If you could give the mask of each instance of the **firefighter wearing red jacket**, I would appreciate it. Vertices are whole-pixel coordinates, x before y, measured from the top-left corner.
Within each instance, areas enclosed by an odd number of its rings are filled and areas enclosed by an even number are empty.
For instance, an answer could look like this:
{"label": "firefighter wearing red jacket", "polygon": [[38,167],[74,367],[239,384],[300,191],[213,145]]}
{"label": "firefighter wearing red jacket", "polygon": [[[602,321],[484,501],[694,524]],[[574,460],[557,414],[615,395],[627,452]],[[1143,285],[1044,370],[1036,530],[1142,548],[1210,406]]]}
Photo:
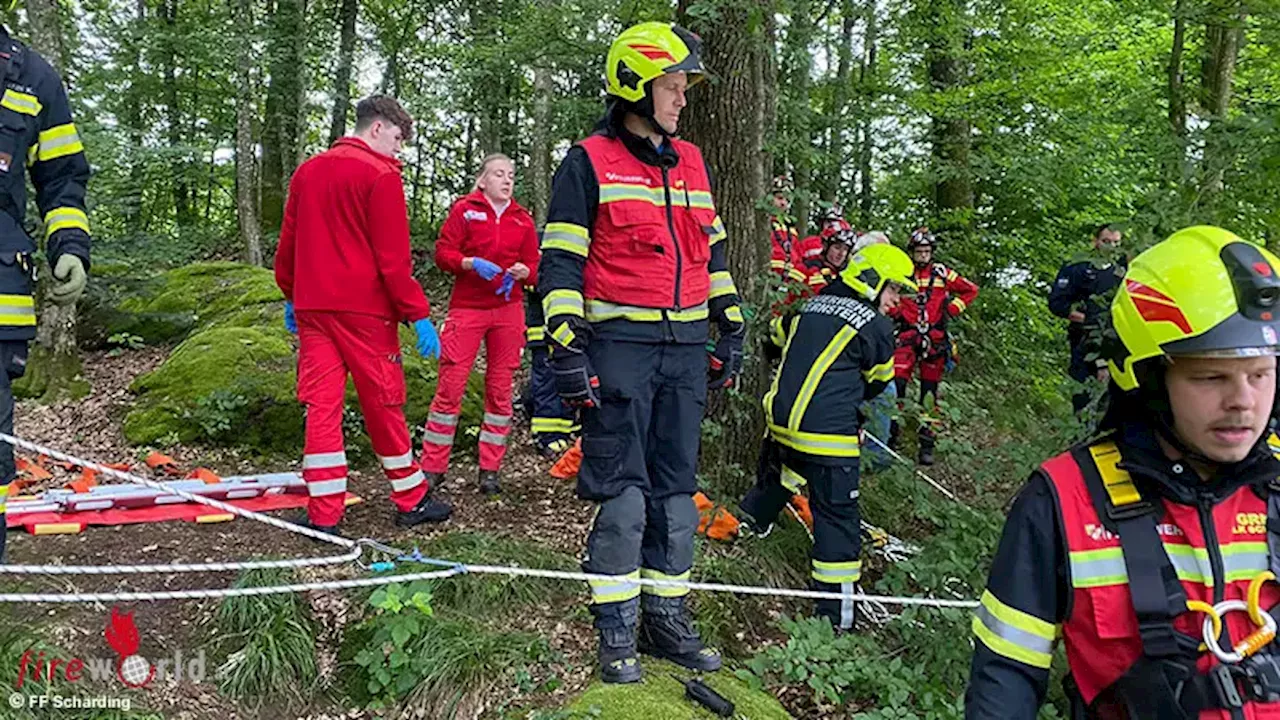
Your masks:
{"label": "firefighter wearing red jacket", "polygon": [[[952,352],[951,340],[947,328],[948,321],[962,313],[975,299],[979,291],[978,286],[944,265],[933,261],[937,238],[924,226],[912,232],[908,247],[916,268],[915,279],[919,289],[915,297],[905,297],[892,314],[898,325],[897,348],[895,355],[895,378],[899,399],[905,398],[906,385],[919,364],[921,385],[920,403],[927,408],[938,404],[938,386]],[[934,459],[935,433],[932,414],[921,421],[919,436],[919,463],[932,466]],[[899,430],[896,422],[891,431],[890,445],[896,443]]]}
{"label": "firefighter wearing red jacket", "polygon": [[299,336],[298,399],[307,408],[303,476],[309,490],[308,524],[319,529],[334,532],[343,514],[348,472],[342,426],[347,374],[354,380],[370,439],[391,487],[399,526],[446,520],[452,509],[434,497],[414,457],[403,411],[406,393],[397,328],[399,322],[411,323],[417,334],[417,350],[425,357],[434,357],[439,351],[439,340],[429,318],[429,304],[413,273],[400,162],[395,157],[412,132],[412,119],[392,97],[374,95],[357,104],[355,135],[339,139],[333,147],[303,163],[292,177],[275,263],[275,278],[286,299],[285,325]]}
{"label": "firefighter wearing red jacket", "polygon": [[770,219],[771,230],[770,235],[771,247],[770,270],[779,277],[781,286],[786,286],[796,283],[803,284],[806,280],[806,274],[800,239],[796,230],[790,227],[786,222],[790,208],[790,201],[788,196],[792,190],[790,182],[785,176],[774,177],[771,185],[773,210]]}
{"label": "firefighter wearing red jacket", "polygon": [[[826,266],[822,258],[824,243],[837,232],[842,229],[852,228],[845,219],[839,206],[833,205],[824,210],[819,219],[819,234],[805,237],[800,243],[800,252],[805,271],[809,278],[809,284],[813,289],[813,276],[821,275]],[[815,295],[822,288],[814,288]]]}
{"label": "firefighter wearing red jacket", "polygon": [[1274,641],[1280,594],[1275,578],[1280,540],[1280,439],[1273,433],[1277,412],[1277,354],[1280,350],[1280,260],[1254,240],[1246,241],[1221,228],[1201,226],[1182,230],[1132,260],[1108,312],[1109,405],[1098,436],[1045,462],[1029,479],[1010,510],[972,627],[976,643],[964,709],[969,720],[1034,720],[1046,697],[1057,641],[1063,642],[1069,674],[1063,684],[1072,706],[1066,717],[1141,720],[1268,718],[1280,716],[1280,649]]}
{"label": "firefighter wearing red jacket", "polygon": [[518,368],[526,335],[521,287],[536,283],[539,255],[537,231],[532,216],[513,199],[514,165],[506,155],[493,154],[483,160],[474,191],[456,202],[445,221],[434,251],[438,268],[457,276],[441,336],[442,349],[438,383],[425,432],[422,466],[432,481],[446,472],[467,381],[482,341],[486,346],[485,409],[479,436],[479,488],[488,496],[500,491],[499,474],[512,424],[512,401],[514,374]]}
{"label": "firefighter wearing red jacket", "polygon": [[[709,173],[697,146],[674,137],[689,84],[702,80],[701,41],[682,27],[651,21],[627,29],[612,43],[606,64],[608,105],[596,132],[570,149],[555,176],[543,242],[539,284],[558,393],[566,402],[583,408],[582,466],[576,487],[580,497],[600,504],[587,543],[585,571],[608,577],[590,582],[602,680],[615,683],[641,680],[637,651],[664,657],[691,669],[714,671],[722,665],[719,653],[702,645],[685,602],[688,588],[640,585],[637,580],[685,581],[689,578],[699,517],[693,500],[701,425],[708,389],[730,386],[741,368],[745,328],[737,292],[726,263],[726,232],[715,208]],[[712,319],[720,334],[710,361],[706,349]]]}

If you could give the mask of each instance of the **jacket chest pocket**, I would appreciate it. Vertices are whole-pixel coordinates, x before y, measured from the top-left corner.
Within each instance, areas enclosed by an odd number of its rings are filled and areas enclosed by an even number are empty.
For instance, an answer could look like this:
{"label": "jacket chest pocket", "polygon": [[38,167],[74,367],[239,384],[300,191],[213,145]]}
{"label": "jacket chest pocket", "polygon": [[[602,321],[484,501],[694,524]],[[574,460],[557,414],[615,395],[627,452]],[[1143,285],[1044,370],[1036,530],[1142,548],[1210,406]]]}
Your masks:
{"label": "jacket chest pocket", "polygon": [[477,256],[492,260],[489,256],[495,239],[496,229],[492,219],[469,219],[465,221],[466,231],[461,250],[465,256]]}
{"label": "jacket chest pocket", "polygon": [[[29,150],[34,151],[31,124],[34,120],[7,107],[12,91],[6,89],[4,97],[5,106],[0,106],[0,210],[10,215],[15,224],[19,224],[19,218],[24,215],[26,198],[24,172]],[[0,232],[0,248],[32,251],[34,247],[23,231],[21,247],[15,247],[9,232]]]}
{"label": "jacket chest pocket", "polygon": [[638,202],[616,202],[606,204],[609,220],[619,234],[618,254],[639,260],[651,261],[657,257],[671,257],[674,262],[674,248],[665,208]]}

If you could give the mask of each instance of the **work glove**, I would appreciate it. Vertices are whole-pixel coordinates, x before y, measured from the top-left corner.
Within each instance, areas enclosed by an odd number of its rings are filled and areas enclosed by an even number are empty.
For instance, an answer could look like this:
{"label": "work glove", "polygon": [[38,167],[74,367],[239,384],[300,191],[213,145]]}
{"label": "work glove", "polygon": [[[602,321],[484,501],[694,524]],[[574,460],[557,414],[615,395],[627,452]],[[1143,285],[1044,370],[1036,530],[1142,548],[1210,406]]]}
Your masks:
{"label": "work glove", "polygon": [[600,385],[599,379],[592,368],[585,352],[557,345],[552,347],[551,362],[554,374],[556,392],[567,405],[578,408],[591,408],[601,406],[598,390]]}
{"label": "work glove", "polygon": [[291,333],[297,335],[298,333],[294,304],[290,301],[286,301],[284,308],[284,327]]}
{"label": "work glove", "polygon": [[440,353],[440,340],[436,330],[428,317],[413,322],[413,327],[417,336],[416,345],[419,354],[425,359],[438,358]]}
{"label": "work glove", "polygon": [[483,258],[477,257],[472,257],[472,270],[478,274],[483,279],[487,281],[493,279],[502,272],[502,269],[494,263]]}
{"label": "work glove", "polygon": [[493,293],[496,295],[503,295],[505,300],[510,300],[510,296],[515,284],[515,280],[513,276],[508,273],[504,273],[502,281],[499,288]]}
{"label": "work glove", "polygon": [[60,257],[55,266],[53,273],[54,284],[50,293],[51,298],[57,305],[67,305],[75,303],[83,293],[87,280],[87,274],[84,262],[81,258],[69,254],[65,254]]}
{"label": "work glove", "polygon": [[709,359],[708,382],[708,389],[724,389],[732,386],[742,368],[744,332],[740,331],[736,333],[721,335]]}

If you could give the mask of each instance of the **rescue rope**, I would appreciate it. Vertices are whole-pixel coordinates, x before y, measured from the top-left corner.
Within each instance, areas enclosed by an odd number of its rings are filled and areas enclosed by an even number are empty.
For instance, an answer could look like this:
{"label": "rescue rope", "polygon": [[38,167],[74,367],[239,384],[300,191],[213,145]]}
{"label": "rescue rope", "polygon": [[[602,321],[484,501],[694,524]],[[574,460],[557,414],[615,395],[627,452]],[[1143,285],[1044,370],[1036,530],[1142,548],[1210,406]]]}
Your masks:
{"label": "rescue rope", "polygon": [[[591,573],[460,563],[423,556],[416,549],[412,554],[369,538],[351,540],[169,487],[163,483],[97,464],[0,432],[0,441],[59,460],[90,468],[107,475],[174,495],[280,529],[352,549],[345,556],[234,563],[83,566],[0,565],[0,574],[100,575],[175,572],[209,572],[245,569],[306,567],[351,561],[358,562],[364,547],[396,557],[396,561],[439,566],[445,569],[428,572],[244,588],[213,588],[170,591],[41,593],[0,593],[0,603],[90,603],[225,598],[380,586],[398,582],[447,578],[462,574],[487,574],[583,582],[596,581],[618,582],[618,577]],[[800,589],[638,578],[626,581],[635,585],[761,596],[857,601],[887,605],[964,609],[978,608],[978,601],[921,597],[875,595],[858,592],[840,593]],[[368,567],[378,572],[393,569],[395,562],[376,562]]]}
{"label": "rescue rope", "polygon": [[912,467],[915,474],[924,480],[948,498],[956,502],[961,502],[957,496],[940,483],[922,471],[915,467],[915,464],[911,462],[891,448],[885,443],[869,432],[864,432],[865,436],[896,459],[905,465]]}

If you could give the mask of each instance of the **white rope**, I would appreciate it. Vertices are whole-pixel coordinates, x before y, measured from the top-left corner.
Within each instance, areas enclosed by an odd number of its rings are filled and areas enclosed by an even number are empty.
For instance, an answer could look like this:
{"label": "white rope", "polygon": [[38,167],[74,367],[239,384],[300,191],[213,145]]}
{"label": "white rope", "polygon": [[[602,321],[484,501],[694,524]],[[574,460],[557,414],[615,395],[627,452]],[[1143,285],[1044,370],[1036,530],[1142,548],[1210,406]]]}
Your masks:
{"label": "white rope", "polygon": [[362,547],[356,546],[351,552],[337,556],[276,560],[228,562],[193,564],[81,566],[67,565],[0,565],[0,574],[25,575],[98,575],[225,572],[272,569],[291,569],[344,564],[358,561],[363,551]]}
{"label": "white rope", "polygon": [[[50,594],[28,593],[0,593],[0,603],[51,603],[118,602],[216,598],[263,595],[378,586],[398,582],[444,578],[470,573],[580,581],[619,581],[616,576],[589,573],[500,566],[458,564],[445,570],[367,578],[259,587],[147,592]],[[858,592],[847,594],[789,588],[735,585],[641,578],[627,580],[631,584],[737,594],[814,599],[851,599],[857,601],[877,602],[888,605],[969,609],[978,607],[977,601],[899,596],[882,596]]]}
{"label": "white rope", "polygon": [[915,465],[891,448],[885,443],[869,432],[864,431],[867,438],[868,438],[899,461],[906,465],[911,466],[916,475],[923,479],[948,498],[959,503],[960,501],[957,496],[941,484],[922,471],[915,467]]}
{"label": "white rope", "polygon": [[65,462],[71,463],[131,483],[141,485],[239,516],[255,520],[277,528],[348,548],[356,547],[356,541],[237,507],[220,501],[183,491],[163,483],[101,465],[27,441],[5,433],[0,433],[0,441]]}

